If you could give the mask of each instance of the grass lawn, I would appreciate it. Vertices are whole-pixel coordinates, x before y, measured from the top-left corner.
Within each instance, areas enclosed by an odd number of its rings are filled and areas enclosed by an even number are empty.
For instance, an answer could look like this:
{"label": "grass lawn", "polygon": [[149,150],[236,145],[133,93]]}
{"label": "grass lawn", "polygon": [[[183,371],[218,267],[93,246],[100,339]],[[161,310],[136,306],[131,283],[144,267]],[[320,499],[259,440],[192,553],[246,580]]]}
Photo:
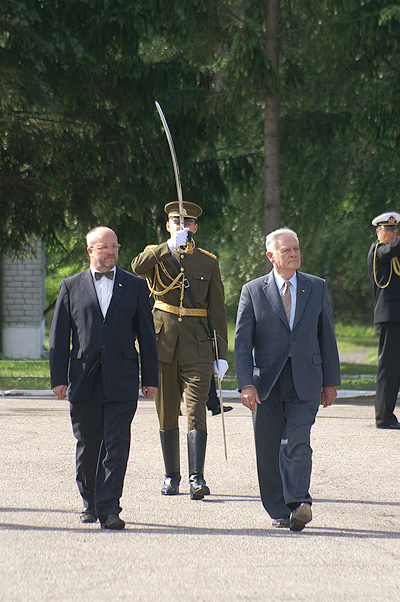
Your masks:
{"label": "grass lawn", "polygon": [[[354,326],[336,324],[336,333],[340,354],[355,354],[359,353],[366,354],[364,363],[347,362],[341,362],[342,384],[340,388],[356,390],[374,390],[376,368],[378,339],[372,326],[352,325]],[[41,390],[50,389],[49,363],[47,359],[39,360],[16,360],[0,359],[0,390],[19,389],[37,389]],[[233,322],[228,324],[228,337],[229,343],[228,354],[229,370],[223,382],[223,389],[236,389],[236,381],[234,363],[234,334],[235,326]]]}
{"label": "grass lawn", "polygon": [[2,359],[0,362],[0,390],[18,389],[39,390],[51,389],[50,382],[49,365],[48,360],[12,360]]}

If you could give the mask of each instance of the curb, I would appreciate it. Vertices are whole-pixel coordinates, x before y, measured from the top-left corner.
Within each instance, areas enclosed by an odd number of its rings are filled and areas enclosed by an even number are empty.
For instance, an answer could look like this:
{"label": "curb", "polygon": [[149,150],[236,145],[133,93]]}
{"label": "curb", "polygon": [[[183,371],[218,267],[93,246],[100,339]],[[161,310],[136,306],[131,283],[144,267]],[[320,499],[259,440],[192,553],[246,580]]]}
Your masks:
{"label": "curb", "polygon": [[[0,396],[23,396],[56,398],[55,394],[50,390],[25,390],[14,389],[10,390],[0,390]],[[342,399],[365,398],[375,397],[375,391],[366,391],[344,390],[338,390],[337,400]],[[233,401],[235,400],[240,401],[240,393],[236,390],[222,390],[222,395],[223,399]],[[142,395],[140,390],[139,395],[139,399],[146,399]]]}

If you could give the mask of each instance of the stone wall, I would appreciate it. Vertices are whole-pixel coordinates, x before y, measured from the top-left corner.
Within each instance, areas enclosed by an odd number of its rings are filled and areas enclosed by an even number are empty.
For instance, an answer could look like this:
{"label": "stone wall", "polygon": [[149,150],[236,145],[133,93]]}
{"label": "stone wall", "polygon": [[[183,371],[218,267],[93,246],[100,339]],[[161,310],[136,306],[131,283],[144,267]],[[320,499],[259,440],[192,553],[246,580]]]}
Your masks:
{"label": "stone wall", "polygon": [[46,261],[44,245],[38,241],[37,248],[37,257],[20,260],[13,260],[7,256],[2,258],[2,315],[1,319],[2,329],[2,357],[17,358],[40,358],[43,350],[45,327],[44,317],[45,301],[45,271]]}

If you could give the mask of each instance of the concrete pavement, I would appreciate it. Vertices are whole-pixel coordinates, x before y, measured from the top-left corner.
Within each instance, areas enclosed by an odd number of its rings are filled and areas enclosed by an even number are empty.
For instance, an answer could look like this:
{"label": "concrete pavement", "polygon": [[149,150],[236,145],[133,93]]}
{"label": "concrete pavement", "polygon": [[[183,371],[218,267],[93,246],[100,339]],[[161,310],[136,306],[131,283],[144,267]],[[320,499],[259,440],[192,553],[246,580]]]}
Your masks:
{"label": "concrete pavement", "polygon": [[82,525],[79,521],[80,500],[74,478],[74,446],[67,404],[50,397],[1,396],[0,401],[0,551],[0,602],[67,602],[172,601],[177,602],[336,601],[398,601],[400,593],[399,557],[400,553],[399,485],[400,481],[400,432],[375,429],[372,397],[340,398],[333,407],[320,410],[312,434],[314,465],[311,492],[314,499],[312,523],[301,533],[274,529],[259,500],[250,412],[235,399],[229,399],[234,409],[225,415],[229,462],[225,462],[220,417],[210,417],[206,477],[212,494],[203,501],[192,501],[188,497],[185,416],[181,417],[182,494],[169,498],[160,495],[163,472],[154,402],[141,399],[132,429],[132,445],[122,504],[127,527],[123,532],[103,532],[98,525]]}

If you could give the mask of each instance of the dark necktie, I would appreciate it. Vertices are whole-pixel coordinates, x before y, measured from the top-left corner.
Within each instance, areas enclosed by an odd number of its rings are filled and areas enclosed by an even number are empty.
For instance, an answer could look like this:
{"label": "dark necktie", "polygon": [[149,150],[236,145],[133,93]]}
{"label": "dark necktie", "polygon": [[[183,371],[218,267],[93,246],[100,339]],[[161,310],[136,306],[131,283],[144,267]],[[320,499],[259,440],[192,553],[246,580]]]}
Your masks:
{"label": "dark necktie", "polygon": [[111,280],[114,278],[114,273],[112,270],[105,273],[99,272],[95,272],[95,277],[96,281],[100,280],[103,276]]}
{"label": "dark necktie", "polygon": [[290,281],[285,281],[285,287],[283,291],[282,298],[281,296],[288,322],[290,322],[291,306]]}

